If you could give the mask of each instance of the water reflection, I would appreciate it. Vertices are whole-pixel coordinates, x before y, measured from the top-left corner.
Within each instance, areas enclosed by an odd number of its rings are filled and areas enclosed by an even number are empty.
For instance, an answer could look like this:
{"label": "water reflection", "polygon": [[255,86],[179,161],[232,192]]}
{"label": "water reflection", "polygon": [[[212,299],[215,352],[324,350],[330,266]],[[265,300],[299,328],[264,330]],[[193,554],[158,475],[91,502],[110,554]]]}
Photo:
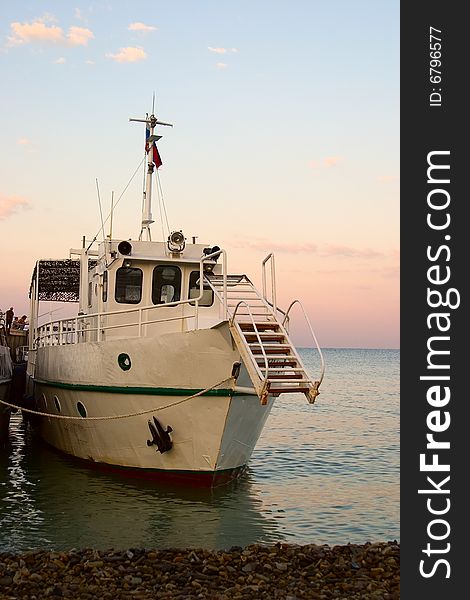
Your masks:
{"label": "water reflection", "polygon": [[[40,547],[60,549],[89,546],[98,548],[155,547],[188,547],[225,548],[253,543],[273,543],[280,540],[296,543],[340,544],[399,539],[399,353],[394,351],[326,350],[327,375],[315,406],[286,395],[276,402],[251,460],[247,476],[230,486],[210,491],[158,485],[152,482],[92,470],[63,455],[57,454],[34,439],[18,414],[12,416],[10,437],[6,449],[0,449],[0,550],[21,550]],[[316,372],[314,351],[303,350],[302,355],[307,366]]]}
{"label": "water reflection", "polygon": [[224,548],[258,542],[272,543],[282,538],[275,520],[261,513],[262,503],[257,497],[251,474],[229,486],[213,490],[199,489],[193,490],[183,487],[159,486],[155,483],[92,470],[67,457],[57,454],[39,442],[16,415],[12,420],[9,447],[2,454],[0,500],[0,549],[23,549],[40,547],[61,548],[93,546],[97,548],[158,547],[202,546],[208,548]]}

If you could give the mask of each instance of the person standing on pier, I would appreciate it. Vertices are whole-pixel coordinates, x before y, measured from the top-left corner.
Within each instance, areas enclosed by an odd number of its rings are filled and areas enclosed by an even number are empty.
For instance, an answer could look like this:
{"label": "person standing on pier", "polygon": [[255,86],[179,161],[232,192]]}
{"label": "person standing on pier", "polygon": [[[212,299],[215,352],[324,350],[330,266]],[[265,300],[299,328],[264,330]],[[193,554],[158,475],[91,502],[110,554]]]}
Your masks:
{"label": "person standing on pier", "polygon": [[9,333],[10,333],[10,331],[13,319],[14,314],[14,310],[13,307],[10,307],[10,309],[6,311],[6,332]]}

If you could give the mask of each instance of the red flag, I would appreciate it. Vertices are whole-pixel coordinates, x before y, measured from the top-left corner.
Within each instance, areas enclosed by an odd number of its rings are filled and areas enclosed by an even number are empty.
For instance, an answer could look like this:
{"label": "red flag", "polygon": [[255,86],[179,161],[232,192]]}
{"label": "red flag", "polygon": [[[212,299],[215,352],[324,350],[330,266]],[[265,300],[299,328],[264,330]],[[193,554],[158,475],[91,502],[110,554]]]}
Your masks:
{"label": "red flag", "polygon": [[154,141],[153,146],[153,161],[155,165],[156,170],[157,169],[162,165],[162,161],[155,143]]}
{"label": "red flag", "polygon": [[[157,169],[162,165],[162,161],[157,148],[155,142],[152,142],[152,156],[155,167]],[[148,124],[147,123],[146,129],[146,133],[145,152],[148,153],[150,149],[149,141],[150,135],[150,129]]]}

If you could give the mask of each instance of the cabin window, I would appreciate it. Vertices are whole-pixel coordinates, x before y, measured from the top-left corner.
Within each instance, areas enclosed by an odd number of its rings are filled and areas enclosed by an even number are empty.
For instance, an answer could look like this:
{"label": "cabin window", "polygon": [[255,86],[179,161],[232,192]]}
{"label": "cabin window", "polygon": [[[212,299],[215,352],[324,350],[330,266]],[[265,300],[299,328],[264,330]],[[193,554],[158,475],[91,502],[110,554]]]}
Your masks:
{"label": "cabin window", "polygon": [[88,306],[91,307],[92,305],[92,292],[93,286],[92,282],[89,282],[88,289]]}
{"label": "cabin window", "polygon": [[141,269],[129,267],[122,267],[116,270],[116,275],[115,298],[117,303],[136,304],[141,301],[142,293],[142,282],[143,274]]}
{"label": "cabin window", "polygon": [[109,272],[105,271],[103,273],[103,280],[102,297],[102,301],[105,302],[107,301],[108,287],[108,273]]}
{"label": "cabin window", "polygon": [[153,304],[162,304],[179,301],[181,296],[181,270],[175,266],[167,266],[161,265],[154,268],[152,283],[152,300]]}
{"label": "cabin window", "polygon": [[[190,273],[189,286],[189,299],[198,297],[200,293],[199,283],[200,273],[199,271],[194,271]],[[212,289],[205,285],[203,288],[203,294],[201,299],[199,302],[199,306],[212,306],[214,299],[214,293]],[[189,303],[192,305],[195,305],[194,301]]]}

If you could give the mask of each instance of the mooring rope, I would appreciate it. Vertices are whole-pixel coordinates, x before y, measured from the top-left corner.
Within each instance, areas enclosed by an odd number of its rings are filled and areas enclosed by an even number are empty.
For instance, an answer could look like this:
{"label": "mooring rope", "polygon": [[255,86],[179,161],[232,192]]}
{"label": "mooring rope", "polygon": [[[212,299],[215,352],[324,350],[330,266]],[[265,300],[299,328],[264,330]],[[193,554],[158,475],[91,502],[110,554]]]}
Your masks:
{"label": "mooring rope", "polygon": [[120,415],[116,415],[88,417],[61,415],[59,415],[37,411],[12,404],[0,399],[0,403],[13,408],[36,415],[59,419],[68,420],[95,421],[98,420],[110,420],[128,418],[152,413],[176,406],[194,398],[198,397],[215,388],[234,379],[232,376],[213,385],[190,396],[166,405],[133,413],[129,413]]}

